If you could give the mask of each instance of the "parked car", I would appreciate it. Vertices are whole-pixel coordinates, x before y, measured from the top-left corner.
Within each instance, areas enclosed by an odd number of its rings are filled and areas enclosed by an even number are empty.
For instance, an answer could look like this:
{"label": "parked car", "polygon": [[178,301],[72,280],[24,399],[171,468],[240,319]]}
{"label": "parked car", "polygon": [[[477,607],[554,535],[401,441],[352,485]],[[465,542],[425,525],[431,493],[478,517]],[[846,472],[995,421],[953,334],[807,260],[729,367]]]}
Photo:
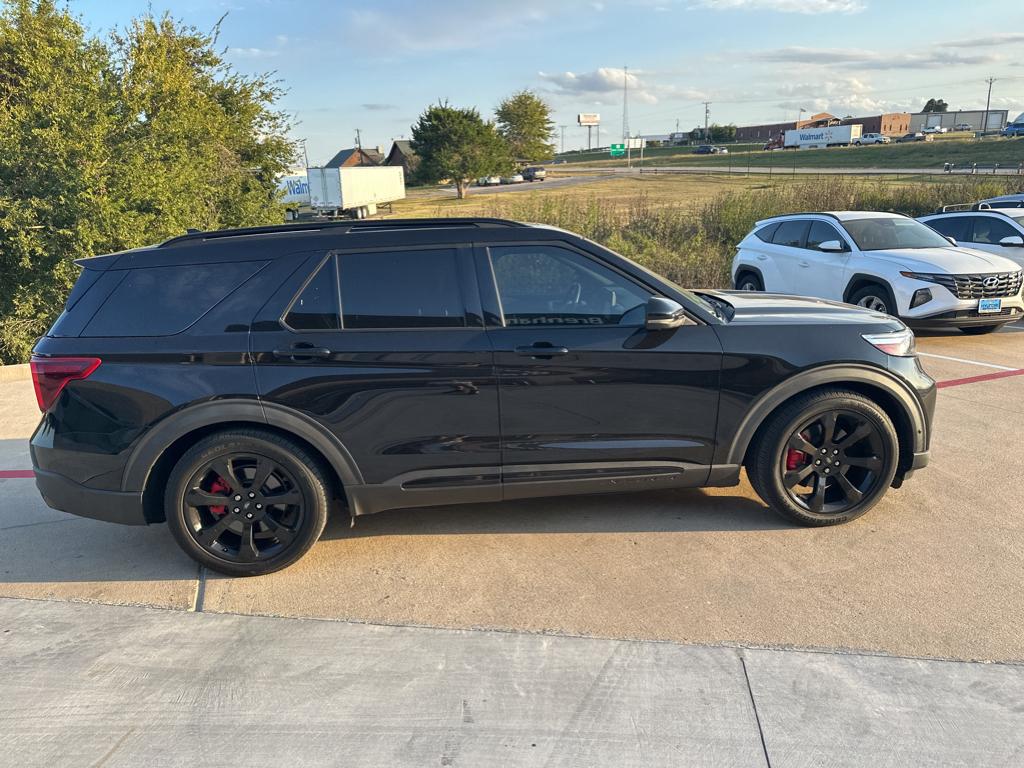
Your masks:
{"label": "parked car", "polygon": [[921,132],[911,132],[905,134],[897,139],[897,143],[903,143],[919,141],[932,141],[934,137],[932,135]]}
{"label": "parked car", "polygon": [[500,185],[502,181],[500,176],[494,175],[490,176],[480,177],[477,181],[477,186],[493,186]]}
{"label": "parked car", "polygon": [[525,180],[522,174],[517,173],[511,175],[500,178],[500,184],[507,185],[524,183]]}
{"label": "parked car", "polygon": [[879,133],[867,133],[862,135],[858,139],[854,141],[855,145],[886,144],[892,142],[889,136]]}
{"label": "parked car", "polygon": [[936,388],[915,359],[913,334],[898,320],[881,313],[816,299],[684,289],[593,242],[563,230],[492,218],[365,221],[194,232],[154,246],[87,259],[61,316],[34,349],[31,368],[43,419],[30,441],[37,486],[51,508],[127,525],[165,523],[187,554],[211,569],[234,575],[266,574],[295,562],[315,543],[330,513],[356,517],[388,509],[584,493],[736,485],[744,465],[758,495],[789,520],[813,527],[858,518],[927,461]]}
{"label": "parked car", "polygon": [[954,128],[954,130],[959,132],[962,131],[972,131],[974,130],[973,126],[969,123],[962,122],[957,124]]}
{"label": "parked car", "polygon": [[846,302],[899,317],[910,326],[922,328],[958,328],[968,334],[987,333],[1023,316],[1022,272],[1016,263],[1000,256],[956,246],[935,230],[911,218],[897,214],[853,211],[789,215],[763,220],[739,243],[732,267],[734,285],[741,290],[764,290],[775,293],[805,295]]}
{"label": "parked car", "polygon": [[948,129],[940,126],[930,126],[925,128],[924,128],[922,132],[929,135],[940,134],[944,134],[948,132]]}
{"label": "parked car", "polygon": [[1024,208],[996,208],[986,210],[952,211],[923,216],[917,219],[943,235],[971,248],[1004,257],[1024,268]]}
{"label": "parked car", "polygon": [[694,154],[704,155],[709,154],[729,154],[727,149],[712,145],[700,145],[694,150]]}
{"label": "parked car", "polygon": [[522,173],[524,179],[529,182],[538,181],[544,181],[546,178],[546,171],[544,167],[527,167]]}

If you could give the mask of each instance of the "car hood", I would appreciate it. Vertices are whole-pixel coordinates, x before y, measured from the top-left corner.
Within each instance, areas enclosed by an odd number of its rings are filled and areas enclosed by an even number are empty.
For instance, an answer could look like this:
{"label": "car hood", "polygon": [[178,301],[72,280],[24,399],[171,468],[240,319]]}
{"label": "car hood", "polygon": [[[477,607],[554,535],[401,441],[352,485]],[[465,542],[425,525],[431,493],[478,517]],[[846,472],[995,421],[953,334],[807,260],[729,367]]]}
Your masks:
{"label": "car hood", "polygon": [[1017,271],[1021,267],[1012,261],[1002,256],[964,247],[949,247],[913,249],[898,249],[863,252],[863,256],[882,259],[899,265],[910,271],[928,273],[968,274],[972,273],[1007,272]]}
{"label": "car hood", "polygon": [[821,325],[856,324],[860,325],[877,323],[898,330],[904,326],[899,320],[886,314],[847,304],[817,298],[747,291],[700,291],[701,295],[709,296],[731,305],[734,311],[729,323],[758,324],[810,324]]}

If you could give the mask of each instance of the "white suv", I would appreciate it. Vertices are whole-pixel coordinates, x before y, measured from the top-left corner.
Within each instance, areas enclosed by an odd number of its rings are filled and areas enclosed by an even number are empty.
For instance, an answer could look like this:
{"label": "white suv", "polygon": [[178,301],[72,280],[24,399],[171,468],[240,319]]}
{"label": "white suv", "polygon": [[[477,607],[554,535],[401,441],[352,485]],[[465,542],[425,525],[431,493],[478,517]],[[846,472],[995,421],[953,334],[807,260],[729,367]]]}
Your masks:
{"label": "white suv", "polygon": [[1024,208],[992,209],[946,212],[924,216],[917,218],[940,233],[972,248],[1005,257],[1024,267]]}
{"label": "white suv", "polygon": [[887,144],[891,142],[891,140],[889,136],[879,133],[866,133],[854,142],[856,145],[883,144]]}
{"label": "white suv", "polygon": [[1015,263],[999,256],[956,246],[931,228],[911,218],[893,213],[849,211],[784,215],[760,221],[738,245],[732,268],[733,285],[740,290],[765,290],[778,293],[805,295],[842,301],[900,317],[908,324],[920,328],[956,327],[968,333],[986,333],[1024,315],[1022,292],[1024,274]]}

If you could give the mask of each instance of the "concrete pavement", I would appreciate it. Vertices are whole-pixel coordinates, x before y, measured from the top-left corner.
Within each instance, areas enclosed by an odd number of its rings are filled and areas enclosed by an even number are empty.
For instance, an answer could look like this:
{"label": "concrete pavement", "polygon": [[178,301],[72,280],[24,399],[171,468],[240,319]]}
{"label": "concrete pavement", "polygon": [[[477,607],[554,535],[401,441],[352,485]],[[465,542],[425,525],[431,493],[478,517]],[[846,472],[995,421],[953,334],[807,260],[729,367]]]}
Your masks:
{"label": "concrete pavement", "polygon": [[[177,550],[164,526],[129,528],[76,518],[45,508],[30,479],[0,479],[0,595],[157,606],[183,610],[352,620],[362,622],[573,634],[599,637],[870,651],[911,656],[1012,661],[1024,660],[1024,458],[1019,448],[1024,417],[1024,375],[940,390],[932,464],[859,521],[832,529],[806,529],[790,526],[764,507],[745,481],[739,488],[659,492],[394,511],[359,519],[353,531],[344,519],[332,521],[319,544],[300,562],[286,571],[256,579],[228,579],[204,572]],[[919,339],[926,367],[941,381],[971,377],[1024,363],[1023,330],[1011,328],[989,337],[938,336]],[[25,440],[37,418],[29,381],[0,385],[0,470],[28,468]]]}
{"label": "concrete pavement", "polygon": [[0,599],[0,764],[23,767],[104,766],[419,766],[773,766],[970,767],[1019,765],[1024,754],[1024,667],[875,657],[484,632],[353,625],[349,623],[189,613],[151,609]]}

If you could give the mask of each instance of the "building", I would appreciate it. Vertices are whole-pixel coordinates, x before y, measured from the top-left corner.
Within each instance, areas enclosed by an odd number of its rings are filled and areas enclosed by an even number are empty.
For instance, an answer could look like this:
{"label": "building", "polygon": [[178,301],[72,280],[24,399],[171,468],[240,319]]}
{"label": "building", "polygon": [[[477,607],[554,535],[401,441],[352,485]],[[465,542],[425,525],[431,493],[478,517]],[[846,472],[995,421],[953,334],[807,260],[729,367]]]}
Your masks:
{"label": "building", "polygon": [[843,125],[861,124],[862,128],[862,134],[871,133],[880,133],[887,136],[895,137],[904,135],[910,131],[911,114],[904,112],[898,113],[887,113],[879,115],[842,119],[838,124]]}
{"label": "building", "polygon": [[[378,153],[371,150],[367,150],[356,148],[350,148],[339,151],[324,167],[329,168],[335,168],[379,165],[383,157]],[[373,159],[376,154],[377,160]]]}
{"label": "building", "polygon": [[407,140],[395,140],[388,154],[384,160],[384,165],[395,166],[402,166],[407,179],[411,179],[418,165],[419,159],[415,152],[411,147],[411,142]]}
{"label": "building", "polygon": [[839,125],[861,124],[863,133],[880,133],[892,136],[903,135],[910,130],[911,117],[910,113],[890,113],[861,117],[839,118],[829,113],[824,112],[813,115],[805,120],[737,127],[736,140],[754,142],[767,141],[786,131],[801,128],[829,127]]}
{"label": "building", "polygon": [[[985,110],[950,110],[946,112],[922,112],[910,114],[910,126],[908,130],[921,131],[927,127],[940,127],[952,131],[956,130],[956,126],[963,125],[970,126],[962,130],[980,131],[985,130]],[[1008,122],[1008,110],[989,110],[987,130],[993,132],[1002,130]]]}

